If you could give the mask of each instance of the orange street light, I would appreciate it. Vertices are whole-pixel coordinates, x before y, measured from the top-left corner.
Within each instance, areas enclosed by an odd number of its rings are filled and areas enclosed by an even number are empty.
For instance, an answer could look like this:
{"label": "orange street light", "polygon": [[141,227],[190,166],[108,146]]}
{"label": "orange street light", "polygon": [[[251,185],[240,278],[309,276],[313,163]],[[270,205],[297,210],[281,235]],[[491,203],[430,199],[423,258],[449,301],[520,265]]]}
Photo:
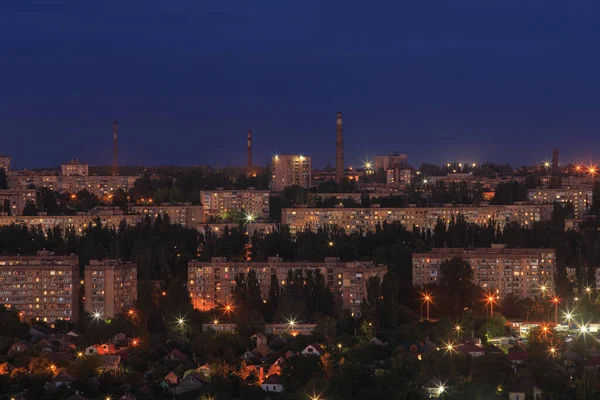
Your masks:
{"label": "orange street light", "polygon": [[[423,298],[422,296],[423,301],[426,306],[426,311],[427,321],[429,321],[430,317],[430,304],[432,301],[432,296],[429,294],[431,293],[425,292],[427,293],[423,293]],[[422,310],[422,305],[421,307],[421,312]],[[422,313],[421,315],[421,320],[422,318]]]}
{"label": "orange street light", "polygon": [[495,300],[494,296],[490,295],[488,295],[486,299],[490,306],[490,316],[493,317],[493,306],[495,302]]}
{"label": "orange street light", "polygon": [[558,304],[560,303],[560,299],[558,297],[554,297],[552,300],[555,306],[555,324],[558,325]]}

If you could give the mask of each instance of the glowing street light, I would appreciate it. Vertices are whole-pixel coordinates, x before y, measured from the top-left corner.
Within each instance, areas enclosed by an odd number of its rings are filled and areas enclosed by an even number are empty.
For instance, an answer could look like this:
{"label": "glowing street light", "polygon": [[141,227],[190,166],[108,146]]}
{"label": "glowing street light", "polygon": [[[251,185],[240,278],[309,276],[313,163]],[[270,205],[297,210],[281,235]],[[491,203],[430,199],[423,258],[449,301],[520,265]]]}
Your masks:
{"label": "glowing street light", "polygon": [[428,183],[428,179],[426,178],[425,177],[422,181],[423,186],[424,185],[427,185]]}
{"label": "glowing street light", "polygon": [[320,393],[319,395],[315,395],[314,392],[312,396],[309,396],[310,400],[321,400],[320,397]]}
{"label": "glowing street light", "polygon": [[461,335],[460,334],[460,330],[461,332],[462,328],[459,324],[456,324],[454,329],[456,333],[457,336]]}
{"label": "glowing street light", "polygon": [[558,297],[554,297],[552,300],[555,306],[555,324],[558,325],[558,304],[560,303],[560,299]]}
{"label": "glowing street light", "polygon": [[342,345],[343,344],[339,343],[337,344],[337,348],[341,350],[342,349]]}
{"label": "glowing street light", "polygon": [[438,395],[442,395],[445,391],[445,386],[444,384],[440,384],[438,387]]}
{"label": "glowing street light", "polygon": [[83,357],[83,352],[78,352],[77,355],[80,359],[81,358]]}
{"label": "glowing street light", "polygon": [[488,295],[486,299],[490,306],[490,316],[493,317],[493,306],[495,302],[495,300],[494,296],[490,295]]}
{"label": "glowing street light", "polygon": [[567,309],[567,310],[564,314],[565,321],[570,325],[573,318],[573,314]]}
{"label": "glowing street light", "polygon": [[549,161],[545,161],[544,164],[543,164],[545,168],[549,168],[551,164],[550,163]]}
{"label": "glowing street light", "polygon": [[249,215],[246,215],[246,221],[247,223],[251,223],[255,220],[255,216],[251,214],[247,214]]}
{"label": "glowing street light", "polygon": [[585,290],[587,295],[590,296],[591,294],[592,288],[590,287],[586,287]]}
{"label": "glowing street light", "polygon": [[[432,301],[432,296],[428,293],[424,293],[422,299],[423,301],[426,306],[426,311],[427,321],[429,321],[430,317],[430,304]],[[422,320],[422,316],[421,314],[421,318]],[[422,311],[422,306],[421,309]]]}
{"label": "glowing street light", "polygon": [[446,342],[448,343],[444,343],[445,353],[446,354],[450,353],[452,355],[453,352],[456,352],[456,344],[455,346],[454,342]]}
{"label": "glowing street light", "polygon": [[102,313],[97,311],[92,314],[92,315],[95,321],[99,321],[102,317]]}
{"label": "glowing street light", "polygon": [[548,350],[548,351],[553,358],[556,354],[556,350],[557,351],[555,347],[554,346],[550,346]]}
{"label": "glowing street light", "polygon": [[288,321],[289,328],[292,329],[295,327],[296,323],[295,319],[290,318]]}
{"label": "glowing street light", "polygon": [[329,241],[328,244],[329,247],[334,247],[334,242],[333,241]]}
{"label": "glowing street light", "polygon": [[185,319],[181,317],[180,316],[177,320],[177,325],[180,326],[184,326],[185,324]]}

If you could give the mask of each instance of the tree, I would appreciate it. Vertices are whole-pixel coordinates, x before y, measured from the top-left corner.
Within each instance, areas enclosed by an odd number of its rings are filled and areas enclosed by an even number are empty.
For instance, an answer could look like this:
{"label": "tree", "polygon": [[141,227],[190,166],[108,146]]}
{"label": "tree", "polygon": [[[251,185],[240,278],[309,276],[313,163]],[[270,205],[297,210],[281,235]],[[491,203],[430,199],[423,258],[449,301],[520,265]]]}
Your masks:
{"label": "tree", "polygon": [[266,305],[265,316],[268,320],[272,320],[279,304],[280,300],[280,294],[279,281],[276,274],[272,272],[270,279],[270,283],[268,295]]}
{"label": "tree", "polygon": [[2,206],[3,212],[7,213],[8,216],[11,216],[12,213],[11,212],[10,201],[7,199],[6,198],[3,202],[3,208]]}
{"label": "tree", "polygon": [[7,179],[6,172],[4,168],[0,168],[0,189],[8,189],[8,184]]}
{"label": "tree", "polygon": [[26,216],[36,216],[38,212],[38,210],[34,202],[29,200],[28,200],[23,210],[23,215]]}
{"label": "tree", "polygon": [[444,315],[459,316],[464,310],[471,309],[482,302],[483,294],[477,285],[473,284],[473,272],[469,263],[458,257],[455,257],[440,264],[440,277],[438,286],[435,291],[435,300],[436,308]]}

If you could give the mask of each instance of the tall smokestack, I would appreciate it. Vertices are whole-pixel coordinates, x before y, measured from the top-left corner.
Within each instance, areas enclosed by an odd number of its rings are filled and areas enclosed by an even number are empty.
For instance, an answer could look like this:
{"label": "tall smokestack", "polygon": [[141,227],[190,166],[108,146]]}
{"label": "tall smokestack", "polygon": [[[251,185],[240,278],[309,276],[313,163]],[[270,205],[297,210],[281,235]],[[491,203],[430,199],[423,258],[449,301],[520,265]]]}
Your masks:
{"label": "tall smokestack", "polygon": [[252,130],[248,130],[247,135],[247,174],[250,175],[252,174]]}
{"label": "tall smokestack", "polygon": [[336,138],[336,180],[340,185],[344,179],[344,166],[343,143],[342,115],[341,111],[337,113]]}
{"label": "tall smokestack", "polygon": [[113,121],[113,173],[115,176],[118,172],[118,143],[117,128],[118,124],[117,121]]}
{"label": "tall smokestack", "polygon": [[554,171],[555,172],[558,170],[559,166],[559,158],[558,160],[559,155],[559,151],[556,147],[552,152],[552,168]]}

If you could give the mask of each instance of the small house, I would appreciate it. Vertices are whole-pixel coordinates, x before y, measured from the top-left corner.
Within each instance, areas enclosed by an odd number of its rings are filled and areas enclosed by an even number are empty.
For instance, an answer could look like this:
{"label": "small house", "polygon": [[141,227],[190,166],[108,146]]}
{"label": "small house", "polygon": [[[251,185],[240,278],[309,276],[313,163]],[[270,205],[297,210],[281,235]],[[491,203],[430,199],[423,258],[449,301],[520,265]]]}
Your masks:
{"label": "small house", "polygon": [[261,387],[264,391],[269,392],[281,393],[284,390],[283,385],[281,382],[280,376],[277,374],[272,374],[262,383]]}
{"label": "small house", "polygon": [[306,347],[301,353],[303,355],[320,356],[324,354],[325,354],[325,350],[318,344],[311,344]]}

